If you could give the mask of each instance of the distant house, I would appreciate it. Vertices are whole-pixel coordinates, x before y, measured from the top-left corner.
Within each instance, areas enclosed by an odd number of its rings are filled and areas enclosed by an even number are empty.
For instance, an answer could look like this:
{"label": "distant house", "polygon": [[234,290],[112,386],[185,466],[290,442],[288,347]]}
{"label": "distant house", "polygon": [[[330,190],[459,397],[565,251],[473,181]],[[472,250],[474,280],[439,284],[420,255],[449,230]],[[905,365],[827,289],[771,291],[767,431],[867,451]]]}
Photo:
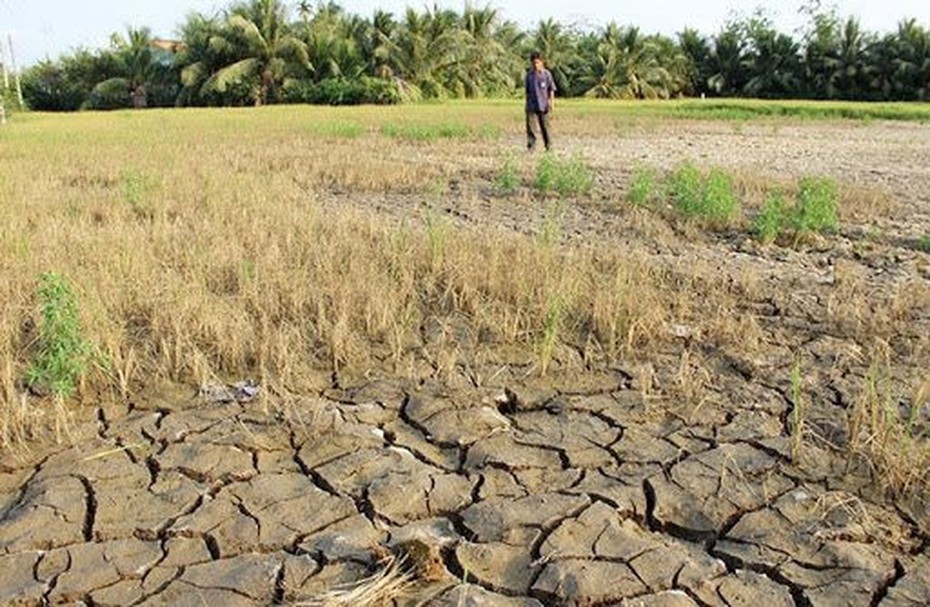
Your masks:
{"label": "distant house", "polygon": [[186,50],[186,44],[182,41],[156,38],[151,40],[150,45],[154,48],[172,53],[178,53]]}

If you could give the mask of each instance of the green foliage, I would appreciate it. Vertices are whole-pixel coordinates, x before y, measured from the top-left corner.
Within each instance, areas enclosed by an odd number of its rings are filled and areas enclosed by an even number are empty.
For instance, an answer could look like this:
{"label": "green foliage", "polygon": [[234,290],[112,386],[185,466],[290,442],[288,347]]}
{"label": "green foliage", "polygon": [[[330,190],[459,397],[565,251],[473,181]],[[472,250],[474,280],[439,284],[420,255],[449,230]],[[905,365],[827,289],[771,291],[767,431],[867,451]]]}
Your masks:
{"label": "green foliage", "polygon": [[358,138],[366,133],[366,129],[362,124],[352,121],[347,121],[338,120],[334,121],[319,121],[308,124],[304,127],[306,131],[315,135],[346,139],[353,139]]}
{"label": "green foliage", "polygon": [[67,397],[73,394],[79,381],[85,373],[92,356],[92,347],[83,334],[79,319],[78,302],[68,281],[60,274],[49,272],[41,275],[38,291],[40,306],[40,321],[38,327],[39,349],[27,373],[27,381],[32,386],[46,389],[60,397]]}
{"label": "green foliage", "polygon": [[930,253],[930,234],[924,235],[917,239],[915,244],[915,248],[920,251],[927,253]]}
{"label": "green foliage", "polygon": [[338,77],[325,79],[319,82],[312,82],[304,80],[294,80],[284,84],[282,97],[284,101],[290,103],[305,103],[321,105],[354,105],[365,104],[384,105],[397,104],[402,101],[401,93],[396,82],[377,78],[363,76],[357,79]]}
{"label": "green foliage", "polygon": [[650,206],[658,203],[661,198],[661,188],[655,170],[641,166],[634,169],[633,176],[629,187],[628,196],[629,201],[636,206]]}
{"label": "green foliage", "polygon": [[546,308],[543,323],[542,337],[539,348],[540,366],[541,375],[545,375],[551,362],[555,346],[558,342],[567,309],[566,297],[561,292],[550,296]]}
{"label": "green foliage", "polygon": [[381,126],[381,134],[390,138],[425,142],[443,139],[465,139],[473,136],[473,131],[466,125],[449,122],[435,125],[417,124],[398,124],[388,123]]}
{"label": "green foliage", "polygon": [[579,155],[575,155],[568,159],[560,159],[555,155],[548,153],[542,156],[537,166],[535,184],[536,189],[543,193],[554,192],[561,196],[589,194],[594,184],[594,174]]}
{"label": "green foliage", "polygon": [[542,227],[538,235],[537,239],[540,245],[544,249],[550,249],[558,244],[561,236],[562,226],[565,210],[565,205],[561,200],[556,200],[548,206]]}
{"label": "green foliage", "polygon": [[838,186],[834,180],[827,178],[804,177],[800,180],[798,192],[794,207],[788,218],[788,223],[797,233],[830,231],[838,228]]}
{"label": "green foliage", "polygon": [[[24,75],[24,96],[30,108],[46,110],[124,107],[131,105],[238,105],[278,102],[288,95],[291,101],[331,104],[356,103],[396,103],[399,98],[469,98],[518,96],[529,49],[541,50],[563,96],[652,99],[669,99],[698,95],[753,98],[924,102],[930,99],[930,29],[911,18],[900,21],[895,31],[881,34],[864,30],[855,16],[842,19],[832,10],[821,10],[819,1],[805,10],[811,21],[795,36],[779,32],[769,18],[759,13],[729,21],[722,30],[708,36],[686,27],[675,39],[659,34],[644,34],[639,27],[609,24],[583,32],[549,19],[524,32],[496,8],[467,6],[461,11],[433,6],[421,10],[409,9],[398,19],[382,10],[367,18],[348,12],[334,2],[299,3],[296,20],[290,3],[279,0],[240,0],[211,16],[192,12],[179,27],[181,44],[163,49],[149,44],[147,28],[130,29],[127,36],[114,36],[112,47],[99,51],[77,50],[73,55],[35,66]],[[849,106],[838,104],[708,102],[671,105],[673,114],[747,119],[770,115],[833,118],[929,120],[927,107]],[[366,79],[387,83],[373,87]]]}
{"label": "green foliage", "polygon": [[671,178],[670,188],[677,209],[685,216],[700,219],[716,225],[723,225],[730,221],[739,211],[740,204],[734,192],[731,177],[719,169],[712,169],[705,178],[693,164],[684,164],[677,169]]}
{"label": "green foliage", "polygon": [[775,242],[781,234],[784,229],[786,220],[786,204],[784,196],[780,191],[776,191],[769,194],[761,212],[755,219],[753,223],[753,230],[762,242],[766,244],[770,244]]}
{"label": "green foliage", "polygon": [[520,178],[516,161],[512,153],[505,156],[497,176],[496,183],[500,192],[506,195],[515,193],[520,184]]}
{"label": "green foliage", "polygon": [[120,179],[123,199],[131,209],[138,219],[151,220],[154,216],[155,210],[151,200],[151,194],[158,188],[158,182],[156,178],[141,171],[128,169],[121,172]]}

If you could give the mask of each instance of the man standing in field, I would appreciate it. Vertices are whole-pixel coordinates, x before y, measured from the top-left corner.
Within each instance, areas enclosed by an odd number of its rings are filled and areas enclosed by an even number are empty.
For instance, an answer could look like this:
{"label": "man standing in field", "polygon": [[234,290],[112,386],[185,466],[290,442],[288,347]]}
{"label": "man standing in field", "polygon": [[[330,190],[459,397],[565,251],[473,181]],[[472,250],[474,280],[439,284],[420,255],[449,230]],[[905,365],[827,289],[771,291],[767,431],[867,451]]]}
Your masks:
{"label": "man standing in field", "polygon": [[549,128],[549,113],[554,105],[554,98],[556,87],[551,73],[545,68],[539,52],[534,52],[530,55],[531,67],[527,72],[525,82],[527,150],[533,150],[537,140],[534,123],[538,123],[546,150],[550,150],[551,142]]}

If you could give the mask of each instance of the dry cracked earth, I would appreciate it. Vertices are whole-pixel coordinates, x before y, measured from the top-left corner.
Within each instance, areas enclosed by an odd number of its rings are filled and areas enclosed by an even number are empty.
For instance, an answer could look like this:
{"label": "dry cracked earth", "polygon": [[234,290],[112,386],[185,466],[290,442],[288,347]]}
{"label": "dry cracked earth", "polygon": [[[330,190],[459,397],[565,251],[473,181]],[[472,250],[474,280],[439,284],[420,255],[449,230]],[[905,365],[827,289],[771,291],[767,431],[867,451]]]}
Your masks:
{"label": "dry cracked earth", "polygon": [[[100,404],[92,420],[75,429],[75,446],[54,448],[32,464],[0,463],[0,603],[15,605],[260,605],[300,603],[369,576],[387,551],[407,550],[418,582],[397,604],[517,606],[551,605],[708,606],[914,606],[930,604],[930,519],[925,502],[887,503],[864,473],[830,450],[818,450],[804,468],[792,464],[786,380],[793,344],[784,343],[752,372],[722,368],[714,379],[719,403],[696,416],[670,415],[650,400],[638,374],[622,368],[576,372],[564,369],[541,379],[513,366],[488,364],[479,385],[400,380],[388,376],[353,380],[334,376],[326,387],[280,411],[263,402],[205,399],[192,388],[166,386],[123,403]],[[879,170],[890,193],[915,203],[915,212],[887,220],[917,234],[926,227],[928,127],[871,125],[837,140],[841,127],[799,126],[776,147],[763,145],[769,135],[696,124],[686,139],[719,156],[791,174],[816,163],[854,183]],[[630,136],[611,147],[603,140],[592,153],[601,183],[611,164],[652,157],[671,163],[669,149],[682,150],[682,125]],[[656,256],[729,254],[761,272],[799,271],[795,252],[763,259],[707,242],[683,251],[657,250]],[[527,209],[467,199],[449,210],[468,223],[504,225]],[[566,224],[583,238],[594,238],[618,216],[591,207],[570,210]],[[890,263],[869,263],[895,256],[920,279],[920,254],[893,242],[862,263],[876,275],[895,275]],[[798,341],[812,356],[836,361],[842,339],[809,329]],[[843,380],[823,381],[838,408],[854,399]],[[831,141],[834,153],[802,160],[812,141]],[[589,149],[592,142],[580,137],[561,141],[565,149]],[[382,211],[396,216],[400,209],[384,199]],[[818,264],[810,262],[811,283],[817,285]],[[820,411],[824,426],[837,411]],[[722,153],[741,144],[742,156]]]}

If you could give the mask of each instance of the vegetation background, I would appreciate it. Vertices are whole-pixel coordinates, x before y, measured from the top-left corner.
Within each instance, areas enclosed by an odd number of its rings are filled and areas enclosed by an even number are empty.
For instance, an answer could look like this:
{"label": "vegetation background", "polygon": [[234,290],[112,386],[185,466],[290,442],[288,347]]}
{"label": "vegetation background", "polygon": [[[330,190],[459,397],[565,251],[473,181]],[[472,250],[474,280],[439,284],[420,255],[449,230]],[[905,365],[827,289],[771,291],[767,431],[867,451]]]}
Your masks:
{"label": "vegetation background", "polygon": [[231,106],[285,102],[334,104],[397,103],[404,100],[518,95],[528,52],[534,48],[545,55],[563,95],[605,98],[663,99],[684,96],[702,96],[889,101],[926,101],[930,95],[930,29],[912,19],[902,19],[896,31],[880,33],[863,30],[856,16],[844,16],[813,1],[805,8],[807,27],[794,34],[780,32],[763,12],[729,22],[718,32],[710,34],[687,28],[674,37],[646,34],[634,25],[609,24],[603,28],[584,30],[544,18],[529,32],[502,18],[496,8],[467,6],[460,12],[441,8],[409,9],[399,17],[382,10],[367,18],[349,13],[334,2],[298,2],[295,10],[282,0],[250,0],[231,4],[216,17],[193,13],[179,26],[180,40],[157,40],[147,27],[114,34],[109,49],[83,50],[34,65],[23,74],[23,94],[29,109],[48,111],[154,106]]}

